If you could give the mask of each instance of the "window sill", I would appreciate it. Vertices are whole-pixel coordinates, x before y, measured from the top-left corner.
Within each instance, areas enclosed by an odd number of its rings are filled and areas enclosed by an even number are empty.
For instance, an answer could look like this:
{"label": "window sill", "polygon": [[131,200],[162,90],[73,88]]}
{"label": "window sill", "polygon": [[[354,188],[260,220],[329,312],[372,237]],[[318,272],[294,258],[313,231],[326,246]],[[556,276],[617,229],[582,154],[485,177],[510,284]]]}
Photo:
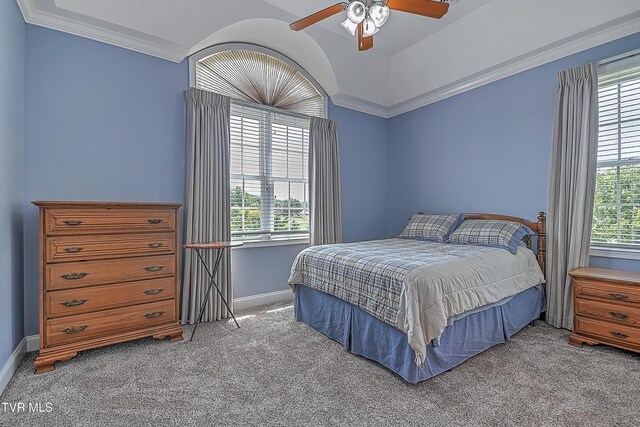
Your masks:
{"label": "window sill", "polygon": [[591,247],[589,254],[591,256],[599,257],[616,258],[625,259],[640,260],[640,250],[634,249],[613,248],[605,247]]}
{"label": "window sill", "polygon": [[254,248],[271,247],[281,246],[302,245],[309,245],[309,240],[308,236],[303,238],[280,240],[256,241],[244,242],[243,246],[233,248],[233,250],[238,250]]}

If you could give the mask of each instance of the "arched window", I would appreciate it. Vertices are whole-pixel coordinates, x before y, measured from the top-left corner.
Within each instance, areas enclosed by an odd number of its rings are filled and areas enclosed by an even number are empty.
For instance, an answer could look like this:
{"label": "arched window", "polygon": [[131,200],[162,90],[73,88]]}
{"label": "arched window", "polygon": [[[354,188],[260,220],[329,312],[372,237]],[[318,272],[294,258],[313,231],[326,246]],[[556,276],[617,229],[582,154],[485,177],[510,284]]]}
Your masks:
{"label": "arched window", "polygon": [[191,85],[231,97],[231,125],[230,178],[232,238],[245,241],[271,241],[309,238],[308,148],[310,116],[326,117],[326,97],[321,89],[305,71],[282,55],[261,48],[233,45],[203,51],[191,57]]}

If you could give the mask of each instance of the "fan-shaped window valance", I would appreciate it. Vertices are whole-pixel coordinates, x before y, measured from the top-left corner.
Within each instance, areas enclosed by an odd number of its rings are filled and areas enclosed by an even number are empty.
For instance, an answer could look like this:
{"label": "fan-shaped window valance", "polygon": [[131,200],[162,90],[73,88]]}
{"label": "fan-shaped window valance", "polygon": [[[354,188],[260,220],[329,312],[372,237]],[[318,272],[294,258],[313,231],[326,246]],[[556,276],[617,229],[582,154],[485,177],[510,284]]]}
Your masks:
{"label": "fan-shaped window valance", "polygon": [[293,66],[279,59],[261,52],[246,50],[227,50],[210,55],[195,63],[195,87],[228,96],[234,99],[265,105],[310,116],[322,117],[324,113],[324,98],[309,79]]}

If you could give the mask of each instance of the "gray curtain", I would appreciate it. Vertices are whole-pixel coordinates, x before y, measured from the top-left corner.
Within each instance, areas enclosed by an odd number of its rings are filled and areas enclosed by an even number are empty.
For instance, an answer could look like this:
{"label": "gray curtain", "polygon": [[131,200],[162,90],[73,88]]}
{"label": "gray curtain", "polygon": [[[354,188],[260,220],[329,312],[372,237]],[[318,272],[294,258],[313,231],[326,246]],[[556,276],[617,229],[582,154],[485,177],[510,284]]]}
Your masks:
{"label": "gray curtain", "polygon": [[310,245],[317,245],[337,243],[342,242],[342,228],[339,162],[339,152],[337,132],[337,122],[312,116],[310,123],[309,152],[310,230]]}
{"label": "gray curtain", "polygon": [[[186,192],[184,214],[184,242],[226,241],[230,240],[229,148],[230,144],[230,98],[194,88],[185,91],[186,109]],[[183,323],[195,323],[209,283],[208,277],[195,252],[190,249],[184,251],[181,319]],[[216,281],[230,306],[233,300],[230,272],[230,260],[228,250],[222,259]],[[210,294],[203,321],[219,320],[228,316],[228,312],[214,288]],[[214,250],[201,251],[209,266],[213,267]]]}
{"label": "gray curtain", "polygon": [[597,158],[597,125],[598,121],[597,86],[597,68],[595,64],[591,64],[560,72],[558,89],[548,192],[547,293],[548,301],[546,319],[548,323],[556,327],[573,329],[572,283],[568,273],[574,269],[588,265],[594,199]]}

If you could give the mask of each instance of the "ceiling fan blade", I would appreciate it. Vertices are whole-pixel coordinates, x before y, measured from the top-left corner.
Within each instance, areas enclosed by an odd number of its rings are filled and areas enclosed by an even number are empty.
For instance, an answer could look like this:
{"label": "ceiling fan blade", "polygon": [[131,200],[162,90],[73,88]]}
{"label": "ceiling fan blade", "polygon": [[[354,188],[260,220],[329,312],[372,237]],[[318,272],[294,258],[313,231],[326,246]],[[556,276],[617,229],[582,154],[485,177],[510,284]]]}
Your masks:
{"label": "ceiling fan blade", "polygon": [[429,17],[439,19],[447,13],[449,7],[449,3],[446,3],[428,0],[388,0],[387,6],[391,9],[395,10]]}
{"label": "ceiling fan blade", "polygon": [[338,4],[331,6],[317,12],[290,24],[290,28],[295,31],[299,31],[307,27],[327,18],[343,11],[345,8],[346,3],[338,3]]}
{"label": "ceiling fan blade", "polygon": [[361,51],[365,51],[372,48],[373,46],[373,36],[368,37],[364,37],[363,35],[364,31],[364,24],[361,22],[358,26],[358,50]]}

